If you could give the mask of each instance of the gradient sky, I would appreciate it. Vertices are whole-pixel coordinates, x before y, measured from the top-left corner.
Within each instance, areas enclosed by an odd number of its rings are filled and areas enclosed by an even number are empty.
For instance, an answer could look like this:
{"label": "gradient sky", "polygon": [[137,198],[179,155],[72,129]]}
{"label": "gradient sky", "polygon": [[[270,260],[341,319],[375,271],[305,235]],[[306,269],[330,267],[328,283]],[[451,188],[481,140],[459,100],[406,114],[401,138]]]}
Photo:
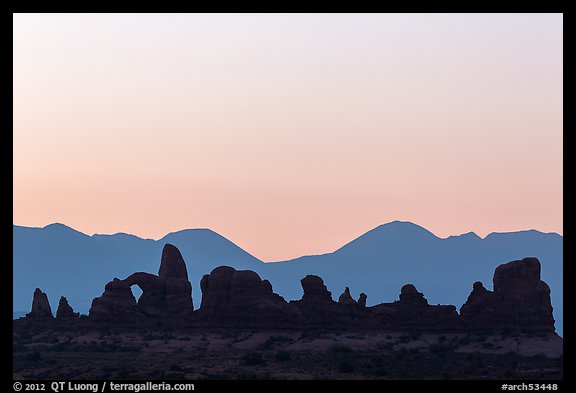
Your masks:
{"label": "gradient sky", "polygon": [[16,225],[40,226],[59,221],[89,234],[125,232],[155,239],[178,229],[204,227],[213,229],[261,259],[270,261],[332,251],[377,225],[398,219],[415,222],[442,237],[473,231],[483,236],[490,232],[533,229],[563,233],[562,157],[563,131],[563,23],[562,14],[256,14],[14,14],[14,125],[13,220]]}

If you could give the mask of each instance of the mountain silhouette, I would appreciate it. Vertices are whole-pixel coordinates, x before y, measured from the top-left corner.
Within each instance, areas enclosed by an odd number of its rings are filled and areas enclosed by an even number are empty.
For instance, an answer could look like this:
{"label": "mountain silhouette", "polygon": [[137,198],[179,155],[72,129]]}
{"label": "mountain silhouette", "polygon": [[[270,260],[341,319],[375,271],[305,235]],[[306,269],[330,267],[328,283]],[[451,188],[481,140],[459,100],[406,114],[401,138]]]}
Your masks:
{"label": "mountain silhouette", "polygon": [[374,305],[384,300],[391,301],[398,298],[400,287],[406,283],[412,283],[425,294],[431,304],[454,304],[459,308],[465,301],[471,289],[471,282],[481,280],[487,288],[492,289],[492,272],[501,263],[530,256],[538,257],[542,263],[542,276],[552,289],[552,300],[557,331],[562,332],[562,262],[563,237],[555,233],[544,233],[534,230],[504,233],[492,233],[483,239],[472,232],[458,236],[439,238],[424,228],[409,222],[394,221],[374,228],[332,253],[298,258],[266,265],[267,269],[262,275],[273,283],[275,291],[281,294],[301,294],[301,290],[293,282],[307,274],[315,274],[321,276],[332,293],[341,293],[348,285],[354,299],[362,292],[368,295],[367,305]]}
{"label": "mountain silhouette", "polygon": [[252,269],[262,262],[219,234],[207,229],[193,229],[170,233],[159,240],[143,239],[129,234],[99,235],[88,236],[62,224],[50,224],[41,229],[13,225],[14,311],[24,311],[30,308],[32,291],[37,287],[41,287],[48,294],[51,304],[56,303],[60,296],[65,296],[74,308],[84,313],[89,309],[92,299],[100,295],[105,284],[113,277],[123,277],[135,271],[141,271],[157,274],[157,259],[166,243],[174,244],[180,249],[187,264],[193,286],[193,299],[198,307],[201,296],[199,281],[202,275],[221,265],[237,266],[243,269]]}
{"label": "mountain silhouette", "polygon": [[179,248],[185,260],[193,290],[194,305],[198,308],[201,298],[199,280],[217,266],[226,265],[239,269],[253,270],[272,283],[274,290],[288,300],[302,298],[300,279],[309,274],[320,275],[332,294],[340,294],[348,286],[354,299],[362,292],[368,294],[367,305],[396,300],[401,287],[410,282],[424,293],[431,304],[455,304],[458,308],[465,302],[474,281],[481,280],[488,289],[492,288],[492,273],[499,264],[531,256],[537,257],[542,263],[542,279],[550,285],[557,331],[562,335],[562,279],[563,237],[555,233],[544,233],[534,230],[490,234],[483,239],[473,232],[441,239],[426,229],[411,222],[394,221],[374,228],[331,253],[306,256],[286,261],[264,263],[221,235],[208,229],[188,229],[171,233],[159,240],[144,239],[124,233],[88,236],[62,224],[50,224],[43,228],[13,226],[14,244],[14,311],[29,310],[34,289],[39,286],[48,294],[51,304],[55,304],[60,296],[65,296],[76,310],[86,313],[93,298],[100,295],[104,285],[114,277],[124,277],[135,271],[156,273],[158,256],[166,243],[173,244]]}

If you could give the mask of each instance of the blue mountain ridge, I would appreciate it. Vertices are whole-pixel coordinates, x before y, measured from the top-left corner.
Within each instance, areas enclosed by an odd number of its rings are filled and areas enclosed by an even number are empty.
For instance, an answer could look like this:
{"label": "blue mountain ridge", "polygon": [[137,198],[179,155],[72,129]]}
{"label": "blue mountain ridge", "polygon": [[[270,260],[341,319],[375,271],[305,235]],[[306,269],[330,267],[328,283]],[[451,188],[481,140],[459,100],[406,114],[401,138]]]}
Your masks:
{"label": "blue mountain ridge", "polygon": [[[530,256],[538,257],[542,264],[542,279],[550,285],[557,331],[562,335],[562,289],[563,237],[555,233],[545,233],[534,230],[490,234],[483,239],[473,232],[441,239],[426,229],[411,222],[394,221],[374,228],[331,253],[306,256],[286,261],[265,263],[214,231],[207,229],[188,229],[171,233],[158,240],[144,239],[125,233],[110,235],[87,235],[61,224],[51,224],[41,229],[13,225],[14,275],[14,310],[30,310],[34,288],[39,287],[48,294],[54,313],[60,296],[66,296],[71,305],[78,311],[86,314],[93,298],[102,294],[105,284],[115,277],[124,278],[137,270],[157,274],[162,247],[167,243],[177,246],[185,259],[192,284],[194,305],[198,309],[201,300],[200,279],[217,266],[228,265],[236,268],[253,270],[271,282],[275,291],[288,300],[300,299],[302,295],[300,280],[307,274],[321,275],[336,301],[346,286],[350,287],[351,293],[356,299],[362,291],[368,295],[368,305],[397,300],[401,285],[412,283],[422,292],[431,304],[454,304],[458,308],[465,302],[475,281],[481,281],[491,290],[493,270],[500,264]],[[140,292],[134,287],[133,291],[137,297]]]}

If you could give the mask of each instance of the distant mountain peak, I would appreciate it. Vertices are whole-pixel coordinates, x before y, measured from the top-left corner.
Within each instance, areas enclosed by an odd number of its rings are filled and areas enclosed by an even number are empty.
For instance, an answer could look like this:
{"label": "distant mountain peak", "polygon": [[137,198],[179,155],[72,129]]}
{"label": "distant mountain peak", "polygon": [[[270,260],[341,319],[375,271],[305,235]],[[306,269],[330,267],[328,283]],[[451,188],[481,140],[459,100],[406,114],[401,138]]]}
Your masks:
{"label": "distant mountain peak", "polygon": [[60,228],[67,229],[72,229],[72,228],[64,224],[57,222],[46,225],[46,226],[42,227],[45,229],[56,229]]}
{"label": "distant mountain peak", "polygon": [[380,225],[375,228],[394,227],[404,227],[409,228],[407,227],[416,228],[420,228],[424,229],[423,227],[410,221],[395,220]]}
{"label": "distant mountain peak", "polygon": [[149,240],[151,239],[148,239],[142,238],[138,236],[123,232],[116,232],[118,233],[110,234],[98,234],[96,233],[91,236],[93,238],[99,239],[97,238],[104,239],[115,238],[122,239]]}
{"label": "distant mountain peak", "polygon": [[469,239],[482,240],[482,238],[474,232],[472,231],[459,235],[453,235],[448,237],[447,239]]}
{"label": "distant mountain peak", "polygon": [[228,240],[223,236],[216,232],[208,228],[187,228],[189,229],[184,229],[176,231],[170,232],[162,238],[158,240],[161,241],[169,237],[177,236],[190,235],[202,235],[216,237],[220,237]]}
{"label": "distant mountain peak", "polygon": [[527,230],[516,231],[500,232],[492,232],[483,239],[491,239],[500,237],[504,237],[515,236],[515,237],[522,236],[549,236],[564,237],[556,232],[544,232],[534,229]]}
{"label": "distant mountain peak", "polygon": [[420,226],[410,221],[395,220],[380,225],[377,227],[375,228],[394,226],[405,226],[420,227]]}
{"label": "distant mountain peak", "polygon": [[193,244],[197,247],[202,246],[202,248],[213,247],[219,251],[217,252],[230,252],[237,256],[245,257],[262,264],[262,261],[257,258],[224,236],[219,233],[207,228],[194,228],[192,229],[185,229],[169,233],[157,241],[161,243],[171,243],[177,246],[184,243]]}
{"label": "distant mountain peak", "polygon": [[379,226],[367,232],[353,240],[334,252],[339,254],[358,251],[365,253],[372,253],[394,244],[395,245],[403,244],[407,247],[411,246],[416,241],[422,241],[439,240],[438,237],[428,230],[418,225],[408,221],[402,221],[396,220]]}
{"label": "distant mountain peak", "polygon": [[405,235],[418,235],[430,236],[436,238],[438,237],[427,229],[419,225],[409,221],[404,221],[396,220],[388,223],[382,224],[368,232],[367,233],[373,232],[378,233],[393,233]]}
{"label": "distant mountain peak", "polygon": [[89,237],[89,236],[79,231],[64,224],[56,222],[57,223],[52,223],[45,226],[41,229],[57,232],[63,233],[67,232],[69,233],[73,233],[87,237]]}

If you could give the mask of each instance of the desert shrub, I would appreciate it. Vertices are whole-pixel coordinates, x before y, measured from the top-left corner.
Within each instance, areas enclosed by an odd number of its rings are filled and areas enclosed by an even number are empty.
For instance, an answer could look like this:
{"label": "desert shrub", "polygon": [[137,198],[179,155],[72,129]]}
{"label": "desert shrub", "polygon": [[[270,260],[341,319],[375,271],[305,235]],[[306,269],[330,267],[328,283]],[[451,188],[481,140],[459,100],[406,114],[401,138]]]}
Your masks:
{"label": "desert shrub", "polygon": [[377,346],[378,349],[391,350],[393,349],[394,345],[393,343],[389,342],[385,343],[378,343]]}
{"label": "desert shrub", "polygon": [[273,349],[273,345],[272,344],[268,342],[266,342],[259,344],[256,348],[257,350],[261,350],[265,351],[267,350],[271,350]]}
{"label": "desert shrub", "polygon": [[376,368],[378,368],[382,366],[386,363],[385,360],[385,358],[377,356],[370,358],[372,365]]}
{"label": "desert shrub", "polygon": [[133,369],[126,367],[125,368],[121,368],[120,370],[116,372],[116,374],[115,378],[122,379],[129,379],[129,378],[133,373]]}
{"label": "desert shrub", "polygon": [[342,362],[338,363],[338,371],[342,373],[350,373],[354,371],[354,366],[348,361],[340,361]]}
{"label": "desert shrub", "polygon": [[362,335],[348,335],[346,336],[345,337],[345,338],[352,339],[363,340],[367,338]]}
{"label": "desert shrub", "polygon": [[66,352],[70,351],[70,347],[73,345],[69,342],[62,342],[64,343],[60,343],[56,344],[50,348],[51,351],[56,352]]}
{"label": "desert shrub", "polygon": [[170,380],[181,380],[185,379],[184,374],[183,372],[170,371],[166,371],[168,372],[165,372],[164,377],[163,379]]}
{"label": "desert shrub", "polygon": [[475,358],[472,364],[476,369],[480,369],[485,367],[484,361],[482,357],[480,356],[479,356]]}
{"label": "desert shrub", "polygon": [[265,342],[258,345],[257,348],[261,350],[268,350],[272,349],[273,345],[274,345],[274,341],[270,340],[270,337],[269,339],[265,341]]}
{"label": "desert shrub", "polygon": [[19,338],[22,340],[26,340],[30,339],[33,335],[32,334],[29,330],[25,328],[26,329],[22,329],[19,334]]}
{"label": "desert shrub", "polygon": [[13,343],[13,352],[26,352],[28,351],[28,347],[18,342],[17,343]]}
{"label": "desert shrub", "polygon": [[375,369],[374,374],[378,376],[387,376],[389,373],[387,369],[383,367],[378,367],[380,368]]}
{"label": "desert shrub", "polygon": [[103,345],[105,353],[106,352],[114,352],[118,351],[121,347],[117,343],[113,342],[106,345]]}
{"label": "desert shrub", "polygon": [[468,336],[464,336],[466,337],[459,338],[461,339],[457,342],[461,345],[466,345],[470,344],[470,337]]}
{"label": "desert shrub", "polygon": [[476,368],[469,365],[465,367],[464,367],[462,371],[464,375],[472,375],[477,371]]}
{"label": "desert shrub", "polygon": [[275,342],[289,342],[289,343],[293,342],[293,339],[287,336],[283,336],[281,335],[279,336],[272,336],[268,339],[270,339]]}
{"label": "desert shrub", "polygon": [[413,348],[401,347],[399,350],[400,353],[405,354],[415,354],[419,352],[419,349],[417,348]]}
{"label": "desert shrub", "polygon": [[432,353],[441,353],[446,352],[450,350],[450,347],[446,345],[437,343],[434,343],[429,346],[429,351]]}
{"label": "desert shrub", "polygon": [[294,341],[290,338],[285,336],[270,336],[265,342],[259,345],[259,349],[267,350],[272,349],[275,344],[278,343],[283,342],[287,343],[291,343]]}
{"label": "desert shrub", "polygon": [[40,361],[42,357],[40,353],[36,350],[26,354],[24,357],[25,359],[29,361],[36,362]]}
{"label": "desert shrub", "polygon": [[242,358],[242,362],[246,365],[258,365],[265,364],[266,362],[261,353],[257,352],[247,352]]}
{"label": "desert shrub", "polygon": [[329,351],[339,353],[352,352],[352,349],[349,347],[345,345],[341,344],[334,344],[328,348]]}
{"label": "desert shrub", "polygon": [[239,380],[255,380],[259,379],[259,376],[256,374],[244,371],[240,371],[236,376],[236,379]]}
{"label": "desert shrub", "polygon": [[278,361],[282,362],[283,361],[289,361],[291,358],[290,354],[288,351],[282,350],[280,350],[276,352],[275,356],[275,360]]}

